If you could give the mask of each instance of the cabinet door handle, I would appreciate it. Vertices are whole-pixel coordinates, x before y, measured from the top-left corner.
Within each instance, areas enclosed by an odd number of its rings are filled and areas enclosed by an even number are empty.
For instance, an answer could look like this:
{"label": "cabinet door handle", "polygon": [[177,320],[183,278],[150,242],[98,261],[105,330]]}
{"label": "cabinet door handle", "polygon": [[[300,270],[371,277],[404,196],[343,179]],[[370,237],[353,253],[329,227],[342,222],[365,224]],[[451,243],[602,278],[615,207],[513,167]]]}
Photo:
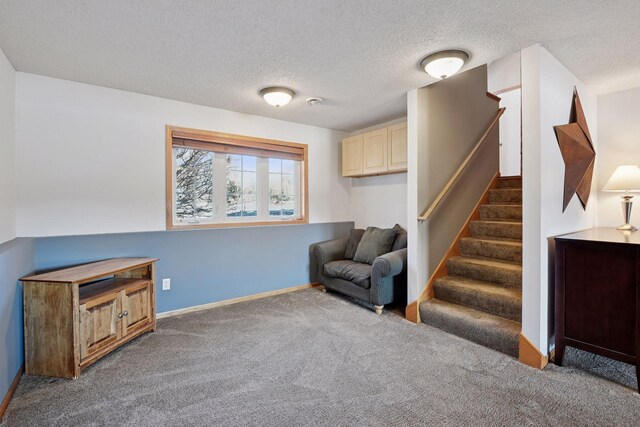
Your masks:
{"label": "cabinet door handle", "polygon": [[122,312],[118,314],[118,318],[121,319],[124,315]]}
{"label": "cabinet door handle", "polygon": [[123,314],[124,316],[128,316],[128,311],[125,310]]}

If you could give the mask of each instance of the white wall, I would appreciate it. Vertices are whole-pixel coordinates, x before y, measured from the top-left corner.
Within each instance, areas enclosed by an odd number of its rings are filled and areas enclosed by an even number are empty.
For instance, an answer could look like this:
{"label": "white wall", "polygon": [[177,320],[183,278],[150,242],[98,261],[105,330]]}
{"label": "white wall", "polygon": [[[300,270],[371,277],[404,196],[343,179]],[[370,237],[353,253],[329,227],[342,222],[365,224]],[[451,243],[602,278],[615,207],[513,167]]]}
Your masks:
{"label": "white wall", "polygon": [[488,91],[495,94],[511,89],[519,87],[521,83],[521,53],[519,51],[494,61],[488,65]]}
{"label": "white wall", "polygon": [[500,173],[502,177],[521,175],[522,128],[521,117],[521,89],[517,88],[500,94],[500,107],[506,108],[500,120],[499,135],[500,146],[499,150],[500,154]]}
{"label": "white wall", "polygon": [[16,212],[15,189],[15,87],[16,72],[2,51],[0,49],[0,244],[16,237]]}
{"label": "white wall", "polygon": [[597,224],[597,176],[594,176],[590,198],[585,212],[576,196],[571,201],[566,210],[562,213],[564,165],[552,126],[566,124],[569,119],[574,87],[577,87],[597,153],[597,108],[595,95],[547,51],[538,44],[522,50],[523,200],[523,334],[546,355],[552,326],[550,296],[553,285],[553,248],[549,243],[550,237],[593,227]]}
{"label": "white wall", "polygon": [[17,111],[16,126],[18,186],[18,213],[17,230],[19,236],[46,236],[165,230],[165,124],[305,143],[309,145],[309,191],[310,223],[351,221],[349,180],[340,176],[340,141],[345,133],[331,130],[122,91],[24,73],[17,73],[16,99]]}
{"label": "white wall", "polygon": [[[407,225],[407,173],[358,178],[351,178],[351,212],[356,228],[365,228],[369,226],[384,228],[391,228],[397,223],[406,229]],[[350,135],[355,135],[383,128],[407,121],[406,116],[351,133]]]}
{"label": "white wall", "polygon": [[521,68],[521,58],[519,51],[494,61],[488,65],[488,91],[501,97],[500,106],[507,108],[500,120],[500,172],[502,176],[521,175]]}
{"label": "white wall", "polygon": [[397,223],[406,229],[407,225],[407,173],[360,178],[352,178],[351,193],[351,202],[352,216],[356,228],[365,228],[369,226],[384,228],[391,228]]}
{"label": "white wall", "polygon": [[[618,166],[628,164],[640,165],[640,88],[634,89],[598,96],[598,129],[599,149],[597,153],[598,165],[598,188],[601,189]],[[608,227],[616,227],[624,222],[620,204],[620,194],[600,191],[598,195],[598,220],[599,226]],[[634,208],[632,212],[631,224],[638,226],[640,222],[640,195],[636,195]]]}
{"label": "white wall", "polygon": [[417,216],[437,197],[468,154],[485,132],[498,110],[496,101],[487,96],[487,66],[481,66],[408,93],[408,214],[407,219],[409,235],[408,248],[408,302],[416,301],[433,273],[485,190],[498,170],[498,135],[497,130],[489,134],[487,141],[470,162],[469,166],[460,176],[456,183],[427,221],[418,223]]}
{"label": "white wall", "polygon": [[427,110],[427,98],[425,92],[419,88],[408,92],[407,97],[407,135],[408,151],[407,198],[407,228],[409,237],[407,247],[407,304],[416,301],[428,279],[428,265],[427,261],[428,247],[426,239],[419,238],[426,230],[425,223],[417,221],[417,217],[428,202],[428,195],[425,187],[418,184],[427,178],[425,169],[418,166],[427,162],[426,155],[426,150],[418,148],[426,143],[426,120],[419,120]]}

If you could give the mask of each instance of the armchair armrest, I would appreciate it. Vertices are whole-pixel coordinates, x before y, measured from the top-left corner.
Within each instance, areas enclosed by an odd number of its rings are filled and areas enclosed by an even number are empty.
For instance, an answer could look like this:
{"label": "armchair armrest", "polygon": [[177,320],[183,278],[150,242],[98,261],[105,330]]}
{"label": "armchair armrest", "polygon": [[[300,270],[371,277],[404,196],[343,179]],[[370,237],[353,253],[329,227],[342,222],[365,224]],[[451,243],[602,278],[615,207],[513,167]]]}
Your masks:
{"label": "armchair armrest", "polygon": [[405,291],[399,287],[406,286],[406,273],[401,277],[402,272],[406,272],[407,262],[407,249],[405,248],[377,257],[373,262],[372,269],[370,300],[373,304],[383,306],[392,302],[396,298],[400,298],[398,295]]}
{"label": "armchair armrest", "polygon": [[405,248],[379,256],[374,261],[372,265],[372,276],[379,277],[394,276],[400,274],[405,269],[407,262],[407,249]]}
{"label": "armchair armrest", "polygon": [[324,267],[325,264],[329,262],[344,259],[344,255],[347,245],[348,237],[314,244],[312,247],[312,252],[315,260],[317,271],[317,280],[322,283]]}

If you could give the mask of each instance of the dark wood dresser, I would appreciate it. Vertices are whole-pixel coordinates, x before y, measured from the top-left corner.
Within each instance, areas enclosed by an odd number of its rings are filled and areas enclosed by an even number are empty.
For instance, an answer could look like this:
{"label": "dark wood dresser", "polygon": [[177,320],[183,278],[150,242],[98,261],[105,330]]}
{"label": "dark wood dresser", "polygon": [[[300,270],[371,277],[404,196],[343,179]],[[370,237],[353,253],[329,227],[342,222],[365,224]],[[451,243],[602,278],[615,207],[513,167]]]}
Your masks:
{"label": "dark wood dresser", "polygon": [[561,365],[566,345],[631,364],[636,365],[636,373],[640,384],[640,303],[640,232],[624,232],[611,228],[597,228],[556,237],[555,308],[555,364]]}

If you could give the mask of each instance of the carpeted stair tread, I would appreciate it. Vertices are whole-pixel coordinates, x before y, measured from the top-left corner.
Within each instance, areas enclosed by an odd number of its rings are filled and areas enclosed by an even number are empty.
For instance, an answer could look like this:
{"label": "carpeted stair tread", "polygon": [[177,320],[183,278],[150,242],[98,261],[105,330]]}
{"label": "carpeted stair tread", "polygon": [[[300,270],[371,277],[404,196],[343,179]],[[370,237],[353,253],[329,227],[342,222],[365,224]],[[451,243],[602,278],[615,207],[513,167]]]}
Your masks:
{"label": "carpeted stair tread", "polygon": [[515,188],[507,188],[505,189],[493,189],[489,191],[489,204],[507,204],[522,205],[522,190]]}
{"label": "carpeted stair tread", "polygon": [[515,188],[522,189],[522,177],[520,176],[514,176],[512,177],[502,177],[498,178],[498,189]]}
{"label": "carpeted stair tread", "polygon": [[522,240],[522,221],[495,221],[477,220],[471,222],[470,227],[472,237],[487,237],[491,238]]}
{"label": "carpeted stair tread", "polygon": [[447,270],[450,275],[466,277],[472,279],[500,284],[506,286],[521,289],[522,277],[522,266],[518,264],[504,261],[499,261],[487,259],[476,258],[461,256],[452,257],[447,260]]}
{"label": "carpeted stair tread", "polygon": [[515,321],[521,321],[521,313],[522,293],[512,288],[504,288],[491,283],[474,280],[465,277],[447,276],[437,280],[434,285],[435,297],[440,300],[472,308]]}
{"label": "carpeted stair tread", "polygon": [[497,204],[480,205],[480,219],[490,221],[522,221],[522,205],[508,204],[501,205]]}
{"label": "carpeted stair tread", "polygon": [[459,244],[461,254],[465,256],[490,258],[521,263],[522,259],[522,245],[521,241],[513,240],[494,240],[487,238],[468,237],[460,239]]}
{"label": "carpeted stair tread", "polygon": [[518,336],[521,330],[521,323],[477,310],[435,299],[421,302],[419,310],[422,322],[435,327],[514,357],[518,357]]}
{"label": "carpeted stair tread", "polygon": [[448,258],[446,262],[447,275],[436,280],[433,285],[434,299],[421,302],[419,309],[422,322],[517,358],[519,350],[518,336],[521,330],[522,300],[522,177],[499,177],[497,188],[489,190],[488,197],[489,203],[479,207],[479,219],[470,222],[469,236],[460,239],[457,244],[461,255]]}

